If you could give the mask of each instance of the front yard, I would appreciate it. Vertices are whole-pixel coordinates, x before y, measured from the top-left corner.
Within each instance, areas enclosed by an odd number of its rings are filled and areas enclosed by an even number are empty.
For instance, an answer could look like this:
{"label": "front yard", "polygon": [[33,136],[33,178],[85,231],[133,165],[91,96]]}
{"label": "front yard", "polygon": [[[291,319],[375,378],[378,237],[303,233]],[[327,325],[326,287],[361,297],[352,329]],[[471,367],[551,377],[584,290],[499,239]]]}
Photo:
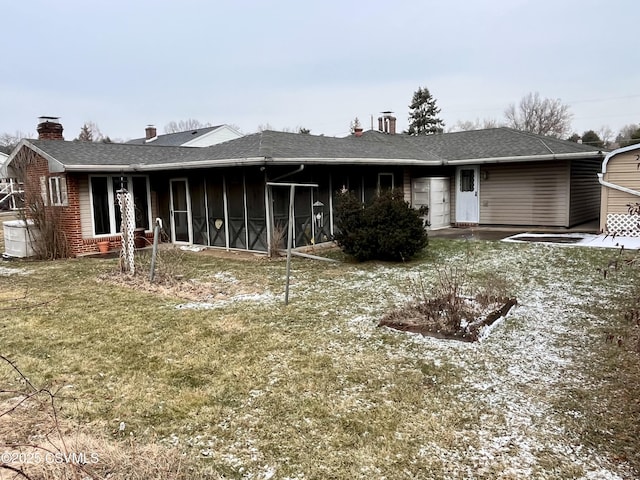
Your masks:
{"label": "front yard", "polygon": [[[85,259],[51,262],[0,262],[0,354],[12,359],[34,385],[55,387],[66,437],[80,449],[94,449],[100,460],[89,466],[99,479],[112,472],[114,478],[235,478],[259,479],[546,478],[628,479],[640,476],[640,358],[635,351],[634,329],[622,310],[639,280],[636,271],[613,272],[605,280],[599,269],[607,266],[615,251],[549,245],[434,239],[421,259],[405,264],[322,262],[294,258],[290,306],[283,306],[285,262],[231,255],[221,257],[205,252],[180,254],[181,276],[197,279],[180,299],[170,291],[143,291],[111,280],[118,260]],[[482,342],[470,343],[442,340],[376,327],[383,314],[407,301],[418,274],[428,285],[444,265],[462,264],[472,259],[476,282],[491,281],[497,274],[507,281],[519,303]],[[40,432],[36,426],[25,427],[31,414],[19,410],[0,418],[0,439]],[[15,371],[0,365],[0,390],[22,388]],[[148,458],[165,460],[150,474]],[[0,406],[10,407],[12,395],[5,395]],[[34,436],[20,440],[31,444],[39,440]]]}

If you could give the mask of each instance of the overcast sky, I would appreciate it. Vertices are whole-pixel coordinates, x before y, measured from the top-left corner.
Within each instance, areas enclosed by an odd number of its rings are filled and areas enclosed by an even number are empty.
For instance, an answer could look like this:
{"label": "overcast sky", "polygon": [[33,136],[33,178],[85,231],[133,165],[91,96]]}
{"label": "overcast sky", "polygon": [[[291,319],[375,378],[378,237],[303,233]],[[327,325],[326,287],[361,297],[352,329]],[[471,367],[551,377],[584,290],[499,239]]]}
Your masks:
{"label": "overcast sky", "polygon": [[357,116],[365,128],[385,109],[395,112],[400,130],[407,128],[408,104],[418,86],[430,88],[448,128],[460,120],[502,119],[505,108],[530,92],[539,92],[542,97],[559,98],[571,108],[574,132],[608,126],[615,132],[627,124],[640,122],[640,66],[638,50],[640,3],[636,0],[452,0],[270,1],[120,0],[100,1],[0,0],[2,8],[0,82],[0,133],[21,131],[34,134],[38,116],[60,116],[68,140],[76,138],[84,121],[94,121],[104,134],[123,140],[143,136],[145,125],[155,124],[161,134],[166,123],[192,118],[213,124],[229,123],[250,134],[266,123],[275,129],[309,127],[313,134],[340,136],[348,134],[350,122]]}

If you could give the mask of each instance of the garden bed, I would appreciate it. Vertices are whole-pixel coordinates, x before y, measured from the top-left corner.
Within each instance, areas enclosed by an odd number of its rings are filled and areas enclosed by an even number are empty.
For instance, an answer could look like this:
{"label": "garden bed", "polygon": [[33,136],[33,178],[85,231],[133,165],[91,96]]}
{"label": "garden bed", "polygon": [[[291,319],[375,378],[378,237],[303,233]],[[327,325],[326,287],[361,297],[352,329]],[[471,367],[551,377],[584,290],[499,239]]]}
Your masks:
{"label": "garden bed", "polygon": [[478,296],[474,298],[468,297],[441,297],[411,304],[386,314],[380,321],[378,326],[385,326],[398,330],[416,333],[437,338],[450,339],[468,342],[479,341],[496,321],[505,316],[517,303],[516,298],[487,298]]}

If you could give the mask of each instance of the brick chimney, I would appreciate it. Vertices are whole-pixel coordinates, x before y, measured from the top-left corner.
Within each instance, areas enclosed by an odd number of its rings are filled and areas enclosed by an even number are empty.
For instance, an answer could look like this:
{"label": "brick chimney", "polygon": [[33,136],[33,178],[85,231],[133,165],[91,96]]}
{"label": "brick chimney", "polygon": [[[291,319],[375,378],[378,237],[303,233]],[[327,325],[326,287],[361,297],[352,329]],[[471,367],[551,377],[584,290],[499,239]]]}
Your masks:
{"label": "brick chimney", "polygon": [[148,125],[145,129],[145,139],[148,140],[155,138],[157,135],[157,130],[155,126],[153,125]]}
{"label": "brick chimney", "polygon": [[63,133],[63,127],[60,122],[58,117],[41,116],[39,119],[39,123],[37,127],[38,138],[42,140],[64,140]]}
{"label": "brick chimney", "polygon": [[361,127],[355,127],[354,130],[354,136],[357,137],[362,137],[363,133],[363,128]]}
{"label": "brick chimney", "polygon": [[397,119],[393,116],[391,111],[382,112],[382,116],[378,118],[379,131],[392,135],[396,134],[396,123]]}

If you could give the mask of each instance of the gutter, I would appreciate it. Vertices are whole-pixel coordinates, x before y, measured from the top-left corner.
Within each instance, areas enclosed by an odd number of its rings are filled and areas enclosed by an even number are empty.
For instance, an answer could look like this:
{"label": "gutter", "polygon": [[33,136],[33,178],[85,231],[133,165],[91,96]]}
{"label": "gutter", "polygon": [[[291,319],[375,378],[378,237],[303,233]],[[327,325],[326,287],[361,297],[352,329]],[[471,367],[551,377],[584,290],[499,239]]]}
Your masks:
{"label": "gutter", "polygon": [[617,190],[636,196],[640,196],[640,192],[630,189],[626,187],[608,182],[604,180],[604,173],[598,173],[599,183],[604,186],[610,188]]}
{"label": "gutter", "polygon": [[439,166],[443,164],[440,160],[394,159],[340,158],[302,158],[268,159],[264,157],[249,157],[243,158],[182,162],[176,162],[153,164],[102,165],[84,164],[65,165],[63,171],[72,172],[134,172],[155,171],[197,168],[220,167],[255,166],[302,164],[338,165],[357,164],[400,165],[433,166]]}
{"label": "gutter", "polygon": [[598,158],[602,158],[602,152],[584,152],[557,154],[536,155],[518,156],[481,158],[475,159],[449,160],[445,160],[443,164],[450,165],[485,164],[511,163],[535,161],[568,160],[575,159]]}

